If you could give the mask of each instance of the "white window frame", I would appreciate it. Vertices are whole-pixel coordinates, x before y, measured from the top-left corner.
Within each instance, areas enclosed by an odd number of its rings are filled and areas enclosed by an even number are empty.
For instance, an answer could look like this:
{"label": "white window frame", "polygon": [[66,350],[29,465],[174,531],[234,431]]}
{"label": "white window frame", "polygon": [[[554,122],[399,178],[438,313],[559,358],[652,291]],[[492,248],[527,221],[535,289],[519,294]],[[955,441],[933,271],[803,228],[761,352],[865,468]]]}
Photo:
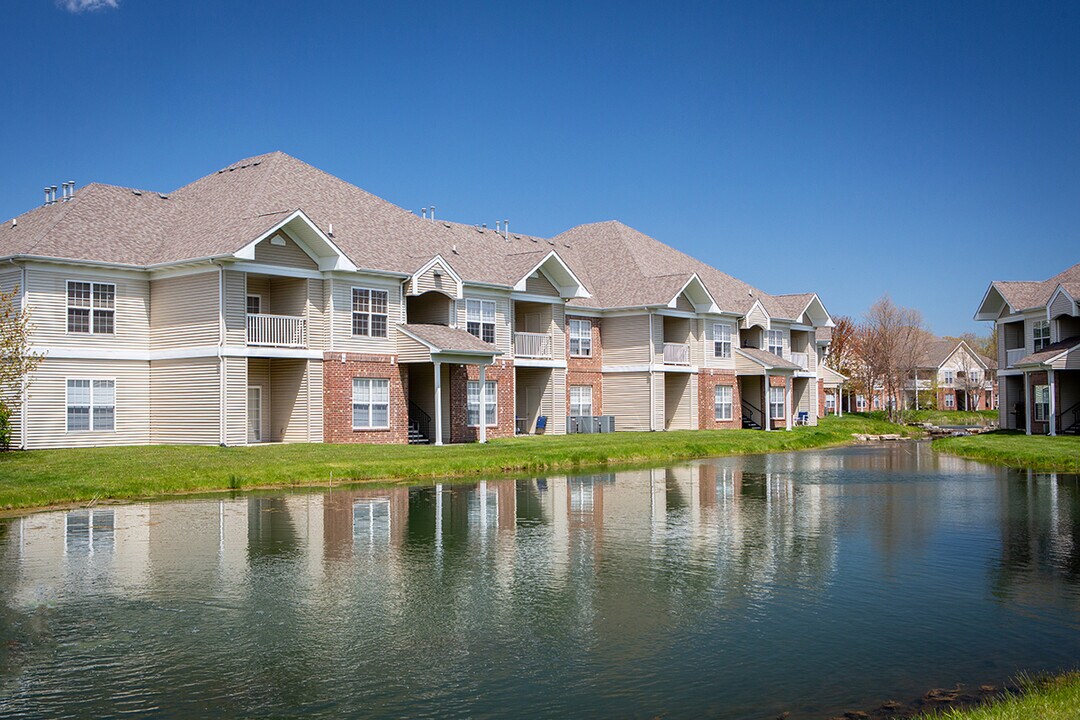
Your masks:
{"label": "white window frame", "polygon": [[[733,420],[733,410],[734,390],[732,385],[716,385],[714,392],[714,419],[717,421],[729,421]],[[724,390],[727,396],[726,400],[721,398]]]}
{"label": "white window frame", "polygon": [[[486,427],[495,427],[498,423],[497,381],[491,380],[485,380],[485,391],[486,411],[485,415]],[[479,380],[468,380],[467,385],[467,427],[478,427],[478,422],[474,424],[471,420],[474,413],[479,422]]]}
{"label": "white window frame", "polygon": [[[578,319],[576,318],[569,321],[569,348],[571,357],[592,357],[592,321],[588,319]],[[575,351],[575,343],[577,343],[577,347]]]}
{"label": "white window frame", "polygon": [[856,406],[858,410],[866,410],[866,399],[864,395],[856,394]]}
{"label": "white window frame", "polygon": [[[390,405],[389,378],[367,377],[353,377],[353,387],[351,407],[352,417],[351,421],[353,430],[385,430],[390,428]],[[386,424],[375,425],[373,421],[375,407],[386,405]],[[377,383],[385,385],[386,390],[385,397],[385,402],[376,402],[373,391]],[[359,407],[366,407],[367,424],[357,424],[357,411]],[[359,402],[357,392],[360,387],[366,385],[368,393],[366,402]]]}
{"label": "white window frame", "polygon": [[1050,391],[1049,385],[1040,385],[1033,385],[1033,420],[1041,422],[1049,420]]}
{"label": "white window frame", "polygon": [[955,396],[952,392],[944,394],[944,403],[946,409],[953,409],[955,406]]}
{"label": "white window frame", "polygon": [[[116,335],[116,314],[117,284],[110,282],[101,282],[90,280],[67,280],[65,284],[65,322],[66,334],[77,335]],[[90,285],[89,305],[71,304],[71,285]],[[72,310],[84,310],[88,312],[87,319],[88,327],[87,331],[72,330],[70,319]],[[98,307],[95,300],[97,287],[110,287],[112,294],[112,307]],[[112,325],[111,331],[96,331],[95,326],[95,315],[111,313]]]}
{"label": "white window frame", "polygon": [[[570,388],[570,416],[593,416],[593,399],[594,389],[592,385],[572,385]],[[581,400],[583,395],[587,395],[587,405]],[[588,412],[583,412],[587,407]]]}
{"label": "white window frame", "polygon": [[[784,343],[782,330],[768,330],[766,333],[766,350],[778,356],[783,357]],[[778,338],[777,343],[773,342],[774,338]],[[779,352],[776,351],[778,348]]]}
{"label": "white window frame", "polygon": [[825,394],[825,410],[835,410],[836,406],[836,394]]}
{"label": "white window frame", "polygon": [[[352,335],[358,337],[387,338],[389,327],[389,290],[357,286],[353,286],[350,293],[351,311],[350,319]],[[375,312],[373,308],[376,294],[380,294],[385,297],[385,306],[386,312]],[[367,292],[367,310],[357,310],[357,292]],[[374,318],[382,318],[383,326],[383,334],[373,334]],[[357,318],[366,317],[367,323],[366,332],[357,332]]]}
{"label": "white window frame", "polygon": [[[100,432],[116,432],[116,381],[114,377],[107,378],[93,377],[65,377],[65,433]],[[73,405],[71,399],[71,382],[87,382],[88,403]],[[68,410],[73,407],[85,407],[87,411],[87,427],[72,429]],[[112,397],[112,404],[97,404],[95,383],[111,383]],[[95,416],[95,409],[112,408],[112,428],[102,428],[96,427]]]}
{"label": "white window frame", "polygon": [[[466,302],[466,330],[482,341],[495,344],[497,336],[496,328],[497,314],[497,308],[496,301],[488,299],[468,298]],[[485,340],[484,331],[486,326],[490,326],[491,340]],[[487,306],[490,306],[490,321],[485,319]],[[473,324],[477,326],[475,333],[469,326]]]}
{"label": "white window frame", "polygon": [[732,354],[732,345],[734,337],[734,325],[727,323],[713,323],[713,332],[714,358],[730,358]]}
{"label": "white window frame", "polygon": [[1051,337],[1050,322],[1047,320],[1037,320],[1032,323],[1033,352],[1039,352],[1047,346],[1052,344]]}
{"label": "white window frame", "polygon": [[[263,314],[263,298],[261,294],[257,293],[249,293],[246,293],[245,302],[246,315],[259,314]],[[250,301],[253,299],[257,300],[259,308],[257,313],[250,313]]]}
{"label": "white window frame", "polygon": [[[770,386],[769,391],[769,409],[770,419],[775,420],[780,420],[785,419],[786,407],[785,387]],[[778,395],[779,401],[775,400]]]}

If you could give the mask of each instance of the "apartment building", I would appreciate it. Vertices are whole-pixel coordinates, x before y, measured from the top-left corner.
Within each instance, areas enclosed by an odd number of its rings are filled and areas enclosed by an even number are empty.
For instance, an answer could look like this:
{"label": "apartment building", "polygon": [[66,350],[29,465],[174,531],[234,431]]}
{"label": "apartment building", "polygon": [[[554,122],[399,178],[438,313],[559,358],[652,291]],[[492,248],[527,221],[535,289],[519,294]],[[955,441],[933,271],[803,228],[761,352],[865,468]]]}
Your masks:
{"label": "apartment building", "polygon": [[[942,338],[937,338],[928,342],[918,366],[905,389],[906,407],[928,409],[968,411],[992,409],[996,408],[995,376],[997,363],[972,349],[966,342]],[[929,394],[929,403],[923,404]]]}
{"label": "apartment building", "polygon": [[1028,434],[1080,434],[1080,263],[1045,281],[992,282],[986,291],[974,319],[995,322],[998,340],[998,370],[999,418],[1001,427],[1024,430]]}
{"label": "apartment building", "polygon": [[92,183],[0,226],[0,289],[18,289],[20,303],[31,313],[33,348],[45,358],[26,387],[14,434],[23,448],[165,443],[241,445],[268,442],[452,443],[531,433],[565,433],[601,415],[613,416],[618,430],[735,427],[785,428],[818,419],[820,346],[815,333],[833,324],[816,294],[771,296],[617,222],[585,225],[549,239],[418,216],[280,152],[236,162],[169,194]]}

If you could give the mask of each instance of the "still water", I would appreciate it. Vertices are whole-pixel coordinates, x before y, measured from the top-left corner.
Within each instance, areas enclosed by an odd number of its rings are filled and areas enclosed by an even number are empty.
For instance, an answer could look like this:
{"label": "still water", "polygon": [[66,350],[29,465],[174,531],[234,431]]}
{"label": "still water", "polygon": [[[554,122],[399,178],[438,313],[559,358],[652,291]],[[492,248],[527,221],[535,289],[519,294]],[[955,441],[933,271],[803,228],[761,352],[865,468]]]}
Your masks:
{"label": "still water", "polygon": [[1080,490],[1076,476],[1030,475],[935,455],[923,444],[902,444],[702,461],[649,470],[428,486],[220,496],[39,514],[0,520],[0,717],[283,717],[665,717],[771,718],[786,710],[801,719],[918,696],[933,686],[1001,681],[1018,671],[1071,669],[1080,659]]}

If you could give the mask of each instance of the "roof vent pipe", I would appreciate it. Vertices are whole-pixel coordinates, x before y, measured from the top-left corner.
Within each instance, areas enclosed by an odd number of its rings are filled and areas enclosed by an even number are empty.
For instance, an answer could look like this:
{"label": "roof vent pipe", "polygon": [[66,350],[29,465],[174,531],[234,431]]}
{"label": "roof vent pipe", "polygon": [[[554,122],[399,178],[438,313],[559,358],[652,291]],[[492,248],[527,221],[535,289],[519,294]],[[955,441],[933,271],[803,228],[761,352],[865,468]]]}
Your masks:
{"label": "roof vent pipe", "polygon": [[429,220],[434,223],[435,217],[435,207],[433,204],[430,208],[430,216]]}
{"label": "roof vent pipe", "polygon": [[427,207],[423,207],[422,210],[422,219],[426,219],[427,217]]}
{"label": "roof vent pipe", "polygon": [[57,200],[56,193],[58,188],[59,187],[55,185],[51,185],[51,202],[56,204]]}
{"label": "roof vent pipe", "polygon": [[482,233],[486,231],[486,223],[482,223],[480,232]]}
{"label": "roof vent pipe", "polygon": [[75,180],[70,180],[69,182],[68,180],[69,190],[69,197],[72,198],[74,197]]}
{"label": "roof vent pipe", "polygon": [[501,235],[502,234],[501,225],[501,221],[497,220],[496,223],[496,232]]}
{"label": "roof vent pipe", "polygon": [[503,221],[503,225],[504,237],[509,241],[509,223],[508,219]]}
{"label": "roof vent pipe", "polygon": [[49,205],[50,203],[49,199],[50,193],[50,189],[47,185],[44,189],[44,205]]}

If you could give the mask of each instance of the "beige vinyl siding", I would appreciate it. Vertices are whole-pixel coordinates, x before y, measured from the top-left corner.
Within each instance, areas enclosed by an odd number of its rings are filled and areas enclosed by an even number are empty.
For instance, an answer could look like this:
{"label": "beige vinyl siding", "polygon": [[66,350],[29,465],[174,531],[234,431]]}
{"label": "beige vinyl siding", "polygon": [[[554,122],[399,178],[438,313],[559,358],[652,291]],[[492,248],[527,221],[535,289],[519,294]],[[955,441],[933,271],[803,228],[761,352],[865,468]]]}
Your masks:
{"label": "beige vinyl siding", "polygon": [[666,416],[660,420],[664,425],[657,425],[669,430],[682,430],[693,429],[692,404],[693,392],[693,375],[686,373],[662,373],[657,375],[663,385],[663,410]]}
{"label": "beige vinyl siding", "polygon": [[[310,269],[317,269],[318,265],[311,257],[283,232],[279,232],[272,238],[268,238],[255,246],[255,262],[269,264]],[[274,238],[284,239],[284,246],[275,245],[271,242]]]}
{"label": "beige vinyl siding", "polygon": [[430,351],[428,347],[408,336],[403,333],[398,333],[397,347],[397,351],[399,358],[399,362],[409,362],[413,363],[420,362],[431,362]]}
{"label": "beige vinyl siding", "polygon": [[151,441],[156,444],[218,444],[220,440],[220,399],[219,383],[220,361],[217,357],[151,361],[149,391],[151,412]]}
{"label": "beige vinyl siding", "polygon": [[664,316],[653,315],[651,325],[652,334],[651,337],[651,349],[652,355],[651,362],[662,366],[664,359]]}
{"label": "beige vinyl siding", "polygon": [[665,383],[665,373],[659,372],[652,374],[651,383],[653,398],[652,406],[653,418],[651,429],[663,429],[665,425],[666,402]]}
{"label": "beige vinyl siding", "polygon": [[272,399],[270,408],[271,424],[271,437],[272,441],[297,442],[307,442],[309,438],[309,429],[308,382],[307,361],[302,359],[285,359],[273,358],[270,364],[271,390]]}
{"label": "beige vinyl siding", "polygon": [[552,407],[548,413],[549,421],[547,432],[554,434],[566,434],[567,412],[566,400],[568,391],[566,380],[566,370],[562,368],[552,368],[550,386],[551,390],[549,395]]}
{"label": "beige vinyl siding", "polygon": [[[224,309],[225,335],[226,345],[243,346],[247,343],[246,316],[247,307],[246,301],[248,277],[246,273],[234,271],[224,271],[223,280],[225,298]],[[268,301],[265,286],[260,293],[263,308]]]}
{"label": "beige vinyl siding", "polygon": [[558,290],[542,273],[537,272],[535,277],[530,277],[526,279],[526,287],[525,292],[530,294],[541,295],[552,297],[561,297]]}
{"label": "beige vinyl siding", "polygon": [[[567,338],[566,340],[567,326],[564,305],[554,305],[552,308],[552,324],[551,328],[552,340],[553,359],[557,361],[565,361],[567,358]],[[596,319],[592,320],[595,324]]]}
{"label": "beige vinyl siding", "polygon": [[1073,315],[1074,305],[1064,293],[1058,293],[1049,309],[1049,317],[1054,318],[1061,314],[1069,315]]}
{"label": "beige vinyl siding", "polygon": [[[393,354],[396,350],[397,327],[402,316],[402,306],[401,283],[383,278],[359,276],[347,281],[337,277],[333,281],[333,316],[334,350],[341,351],[380,354]],[[365,336],[353,336],[352,331],[352,291],[354,287],[388,291],[388,338],[376,338]]]}
{"label": "beige vinyl siding", "polygon": [[[145,361],[58,359],[45,358],[31,377],[27,400],[28,426],[27,449],[149,444],[150,440],[150,419],[149,364]],[[67,431],[67,379],[115,379],[115,431]]]}
{"label": "beige vinyl siding", "polygon": [[[734,318],[703,318],[702,346],[703,364],[707,367],[729,369],[733,370],[736,368],[735,349],[740,347],[739,324]],[[725,358],[719,358],[715,356],[714,346],[715,338],[715,324],[725,324],[729,326],[731,333],[731,357]]]}
{"label": "beige vinyl siding", "polygon": [[649,315],[616,316],[604,318],[602,328],[603,358],[605,366],[632,365],[641,365],[650,363],[649,334]]}
{"label": "beige vinyl siding", "polygon": [[649,417],[650,407],[649,380],[650,374],[646,372],[634,372],[632,373],[606,373],[603,378],[603,409],[605,414],[615,416],[616,430],[639,431],[651,430]]}
{"label": "beige vinyl siding", "polygon": [[769,319],[767,315],[759,305],[755,304],[751,310],[746,316],[743,321],[743,327],[748,328],[754,325],[759,325],[765,328],[769,327]]}
{"label": "beige vinyl siding", "polygon": [[225,441],[228,446],[243,445],[247,443],[247,389],[248,385],[247,368],[247,358],[241,357],[227,357],[225,361],[225,388],[226,430]]}
{"label": "beige vinyl siding", "polygon": [[[408,323],[423,324],[431,324],[448,325],[452,324],[455,307],[455,301],[440,295],[426,297],[419,301],[414,301],[412,308],[408,313],[407,319]],[[439,302],[431,302],[433,297]]]}
{"label": "beige vinyl siding", "polygon": [[[547,416],[549,420],[548,432],[553,432],[553,421],[551,420],[554,400],[553,385],[550,378],[553,369],[533,368],[518,368],[515,373],[515,399],[516,403],[515,416],[527,420],[527,433],[535,433],[535,424],[538,416]],[[534,397],[540,399],[535,408],[530,407],[530,401]]]}
{"label": "beige vinyl siding", "polygon": [[[416,278],[415,286],[410,280],[408,292],[413,295],[419,295],[429,291],[439,291],[453,298],[457,296],[458,292],[457,283],[449,273],[445,265],[436,262],[432,267]],[[439,278],[435,276],[436,269],[440,274]]]}
{"label": "beige vinyl siding", "polygon": [[456,302],[456,314],[457,326],[462,329],[467,329],[467,299],[494,301],[496,314],[495,321],[496,340],[495,345],[508,356],[512,356],[513,350],[513,344],[511,336],[511,324],[512,312],[510,298],[504,295],[490,295],[478,293],[467,293],[464,298]]}
{"label": "beige vinyl siding", "polygon": [[705,364],[704,327],[704,321],[701,319],[690,320],[691,324],[691,332],[689,340],[690,348],[690,363],[694,366],[699,367]]}
{"label": "beige vinyl siding", "polygon": [[[17,308],[21,303],[22,288],[20,286],[22,279],[22,271],[20,267],[9,265],[0,268],[0,292],[11,293],[18,289],[19,293],[12,299]],[[11,427],[11,447],[18,447],[22,445],[21,428],[21,411],[13,413],[9,420]],[[5,390],[0,390],[0,399],[5,400],[12,408],[19,403],[21,392],[16,388]]]}
{"label": "beige vinyl siding", "polygon": [[206,272],[150,281],[150,342],[153,349],[218,346],[219,340],[219,312],[218,305],[219,271],[215,269]]}
{"label": "beige vinyl siding", "polygon": [[308,383],[308,442],[323,442],[323,362],[319,360],[309,360],[307,363]]}
{"label": "beige vinyl siding", "polygon": [[[247,383],[249,387],[255,386],[261,388],[262,416],[260,424],[262,441],[269,441],[270,435],[270,415],[269,410],[272,403],[270,377],[270,359],[264,358],[247,358]],[[245,440],[247,436],[247,424],[245,420]]]}
{"label": "beige vinyl siding", "polygon": [[[10,293],[19,288],[21,297],[21,275],[22,271],[20,267],[9,265],[0,268],[0,292]],[[20,298],[16,296],[16,302]]]}
{"label": "beige vinyl siding", "polygon": [[733,352],[735,359],[735,364],[736,372],[740,375],[761,375],[765,372],[760,364],[748,358]]}
{"label": "beige vinyl siding", "polygon": [[685,293],[680,293],[676,300],[676,309],[684,311],[693,312],[695,311],[695,307]]}
{"label": "beige vinyl siding", "polygon": [[[108,350],[149,350],[150,297],[149,280],[118,276],[81,270],[44,269],[30,266],[27,271],[28,300],[32,313],[32,342],[37,345],[92,347]],[[114,334],[67,333],[67,288],[65,283],[69,281],[111,283],[116,286]]]}

